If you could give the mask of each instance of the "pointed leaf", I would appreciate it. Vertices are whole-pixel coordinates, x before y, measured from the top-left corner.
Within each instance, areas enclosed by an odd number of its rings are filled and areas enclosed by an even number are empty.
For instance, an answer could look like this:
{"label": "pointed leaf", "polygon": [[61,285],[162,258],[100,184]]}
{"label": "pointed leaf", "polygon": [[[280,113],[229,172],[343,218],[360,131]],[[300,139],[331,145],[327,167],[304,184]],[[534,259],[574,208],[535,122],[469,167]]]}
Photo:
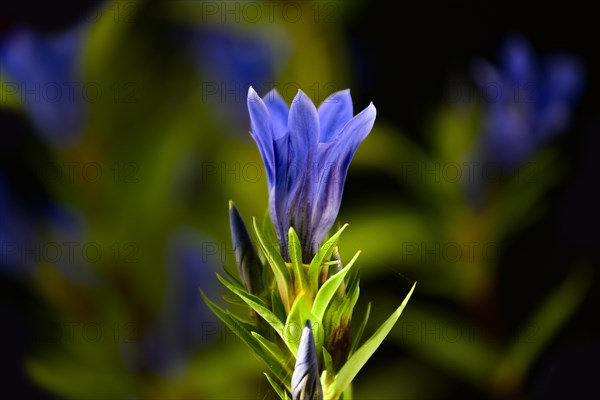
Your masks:
{"label": "pointed leaf", "polygon": [[293,355],[286,351],[282,351],[282,349],[273,342],[267,339],[258,333],[256,332],[251,332],[252,336],[254,336],[261,345],[274,359],[278,360],[282,368],[287,370],[292,374],[292,366],[291,362],[293,359]]}
{"label": "pointed leaf", "polygon": [[354,281],[353,285],[346,288],[346,294],[340,306],[340,316],[346,320],[350,320],[352,316],[353,311],[358,299],[360,291],[359,283],[358,281]]}
{"label": "pointed leaf", "polygon": [[202,297],[207,305],[216,316],[235,334],[251,348],[268,366],[277,378],[284,382],[289,378],[287,372],[279,366],[279,362],[263,349],[263,348],[256,338],[252,335],[248,325],[238,320],[235,316],[219,307],[211,301],[208,298],[201,290],[200,292]]}
{"label": "pointed leaf", "polygon": [[281,300],[277,294],[276,291],[271,291],[271,298],[272,310],[275,315],[282,321],[285,321],[287,317],[286,316],[286,312]]}
{"label": "pointed leaf", "polygon": [[261,248],[267,260],[273,271],[278,288],[280,293],[281,299],[286,309],[289,310],[290,304],[290,289],[291,277],[283,259],[273,244],[266,243],[263,236],[258,227],[255,219],[253,219],[253,227]]}
{"label": "pointed leaf", "polygon": [[303,293],[297,296],[288,315],[283,332],[283,338],[286,344],[295,356],[297,354],[298,348],[300,342],[302,331],[308,316],[308,310],[304,294]]}
{"label": "pointed leaf", "polygon": [[351,261],[340,271],[325,282],[318,292],[311,311],[321,320],[322,320],[328,305],[338,289],[347,273],[349,272],[360,254],[359,250]]}
{"label": "pointed leaf", "polygon": [[327,371],[332,372],[334,371],[333,366],[333,362],[332,358],[330,354],[324,346],[322,350],[324,364],[326,372]]}
{"label": "pointed leaf", "polygon": [[306,298],[306,294],[302,292],[296,299],[288,316],[284,331],[284,340],[294,355],[297,353],[298,346],[300,341],[302,330],[307,320],[311,322],[313,332],[316,344],[318,355],[320,356],[324,341],[324,328],[321,320],[311,311]]}
{"label": "pointed leaf", "polygon": [[235,276],[232,272],[228,270],[228,268],[223,267],[223,269],[225,273],[231,282],[233,284],[237,287],[242,288],[244,288],[244,284],[240,281],[239,277]]}
{"label": "pointed leaf", "polygon": [[308,273],[309,277],[309,284],[314,293],[318,290],[318,279],[320,270],[323,263],[328,260],[332,253],[336,245],[339,238],[348,225],[349,224],[345,224],[328,240],[321,246],[311,262]]}
{"label": "pointed leaf", "polygon": [[354,341],[351,348],[350,353],[352,355],[360,342],[363,333],[366,326],[367,325],[370,314],[371,306],[371,302],[369,302],[366,309],[365,316],[355,336]]}
{"label": "pointed leaf", "polygon": [[405,298],[400,306],[377,330],[348,360],[340,370],[334,379],[333,384],[329,386],[326,398],[336,398],[345,391],[360,370],[381,344],[395,324],[404,309],[414,290],[416,283],[415,283],[408,294]]}
{"label": "pointed leaf", "polygon": [[261,299],[242,290],[237,288],[217,274],[217,277],[226,288],[237,295],[257,313],[268,322],[271,327],[281,336],[283,329],[283,323],[274,313],[270,311]]}
{"label": "pointed leaf", "polygon": [[277,235],[275,229],[270,216],[268,208],[263,218],[262,229],[264,239],[268,242],[265,243],[278,243]]}
{"label": "pointed leaf", "polygon": [[277,382],[276,382],[271,378],[269,374],[265,373],[265,375],[267,379],[273,388],[280,398],[282,400],[290,400],[290,398],[285,390],[282,389]]}
{"label": "pointed leaf", "polygon": [[296,233],[291,226],[288,233],[289,251],[291,263],[293,267],[295,281],[295,289],[297,293],[302,291],[307,287],[306,278],[306,274],[304,271],[302,260],[302,249],[300,241]]}
{"label": "pointed leaf", "polygon": [[228,293],[228,294],[222,296],[223,299],[228,303],[236,306],[240,306],[240,305],[244,306],[248,305],[242,300],[241,300],[239,296],[234,296]]}

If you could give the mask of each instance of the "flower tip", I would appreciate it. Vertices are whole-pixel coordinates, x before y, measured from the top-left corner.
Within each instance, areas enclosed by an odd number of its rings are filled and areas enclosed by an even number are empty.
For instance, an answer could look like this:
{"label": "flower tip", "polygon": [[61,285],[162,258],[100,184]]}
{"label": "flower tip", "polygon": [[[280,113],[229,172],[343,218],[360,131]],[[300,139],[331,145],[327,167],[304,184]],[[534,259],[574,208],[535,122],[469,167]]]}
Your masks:
{"label": "flower tip", "polygon": [[376,119],[377,114],[377,110],[373,103],[371,101],[368,106],[360,113],[366,120],[371,120],[374,124],[374,120]]}
{"label": "flower tip", "polygon": [[[306,322],[304,329],[305,330],[307,331],[307,334],[312,335],[312,325],[310,320],[308,319]],[[292,227],[291,229],[293,229]]]}
{"label": "flower tip", "polygon": [[257,93],[251,85],[248,90],[248,98],[247,96],[248,101],[255,101],[260,99],[259,95]]}
{"label": "flower tip", "polygon": [[293,104],[294,103],[307,97],[305,93],[300,89],[298,89],[298,91],[296,95],[293,100]]}
{"label": "flower tip", "polygon": [[291,384],[292,400],[309,399],[323,399],[323,393],[319,375],[318,363],[311,323],[308,319],[303,330],[296,358],[296,362],[292,376]]}
{"label": "flower tip", "polygon": [[232,200],[229,200],[228,203],[228,207],[230,211],[234,208],[235,208],[235,206]]}
{"label": "flower tip", "polygon": [[350,88],[345,89],[339,91],[340,94],[344,94],[351,95],[351,91]]}

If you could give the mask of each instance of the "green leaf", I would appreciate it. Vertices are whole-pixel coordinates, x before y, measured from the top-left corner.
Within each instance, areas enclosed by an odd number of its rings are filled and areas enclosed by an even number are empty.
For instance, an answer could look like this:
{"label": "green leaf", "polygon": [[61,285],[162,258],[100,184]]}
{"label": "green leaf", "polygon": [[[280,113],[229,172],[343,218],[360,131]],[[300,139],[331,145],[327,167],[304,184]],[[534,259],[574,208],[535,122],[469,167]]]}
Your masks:
{"label": "green leaf", "polygon": [[346,294],[340,306],[340,317],[345,321],[351,321],[352,313],[357,302],[359,297],[360,289],[359,282],[355,281],[352,286],[348,287],[346,290]]}
{"label": "green leaf", "polygon": [[333,367],[333,363],[332,358],[330,354],[324,346],[322,350],[323,352],[323,359],[326,372],[327,371],[332,372],[334,371]]}
{"label": "green leaf", "polygon": [[337,398],[340,394],[344,392],[351,383],[354,378],[372,355],[377,349],[391,330],[400,316],[412,294],[417,283],[415,283],[408,294],[405,298],[400,306],[378,329],[348,360],[340,370],[334,379],[333,383],[327,388],[326,398]]}
{"label": "green leaf", "polygon": [[260,247],[273,271],[282,301],[286,309],[289,310],[290,306],[290,288],[291,278],[285,262],[274,245],[275,243],[270,244],[266,242],[257,225],[255,217],[253,219],[253,227],[259,243]]}
{"label": "green leaf", "polygon": [[290,400],[289,395],[288,397],[287,392],[280,387],[279,384],[272,379],[269,374],[265,373],[265,375],[267,379],[275,391],[279,396],[282,400]]}
{"label": "green leaf", "polygon": [[306,294],[303,293],[296,297],[296,298],[286,321],[283,337],[284,340],[294,355],[297,354],[302,332],[307,320],[311,321],[312,328],[315,340],[315,346],[319,355],[324,341],[324,329],[322,322],[310,309],[306,298]]}
{"label": "green leaf", "polygon": [[251,348],[268,366],[277,378],[284,382],[288,379],[288,375],[286,371],[280,367],[278,360],[271,356],[271,354],[264,350],[263,346],[260,343],[251,333],[250,328],[229,312],[222,309],[212,302],[208,298],[202,291],[199,292],[207,305],[216,316],[235,334]]}
{"label": "green leaf", "polygon": [[223,300],[224,300],[228,303],[237,306],[241,306],[239,305],[245,306],[246,304],[244,301],[239,298],[239,296],[233,296],[229,293],[222,296]]}
{"label": "green leaf", "polygon": [[329,261],[329,257],[330,257],[342,233],[346,228],[349,224],[345,224],[328,240],[320,247],[317,253],[314,257],[310,264],[308,273],[309,277],[309,285],[313,292],[317,292],[318,288],[318,283],[319,273],[322,265],[325,261]]}
{"label": "green leaf", "polygon": [[282,321],[286,320],[286,312],[281,300],[275,291],[271,291],[271,298],[272,310],[275,315]]}
{"label": "green leaf", "polygon": [[557,183],[561,176],[561,161],[556,152],[548,149],[539,154],[532,160],[521,167],[511,175],[511,179],[502,186],[493,200],[497,217],[493,222],[493,231],[500,241],[513,232],[523,228],[540,218],[546,210],[546,206],[543,201],[548,189]]}
{"label": "green leaf", "polygon": [[294,355],[296,355],[301,337],[302,330],[306,322],[307,313],[307,308],[306,301],[304,297],[304,293],[303,293],[296,297],[286,321],[282,337],[287,346],[288,346]]}
{"label": "green leaf", "polygon": [[230,271],[226,268],[224,266],[223,271],[224,269],[225,273],[232,283],[236,286],[240,288],[244,288],[244,286],[242,282],[240,281],[238,277],[237,277]]}
{"label": "green leaf", "polygon": [[350,262],[339,272],[328,279],[323,285],[318,292],[313,305],[312,311],[320,321],[322,320],[328,305],[343,281],[344,278],[354,264],[360,254],[359,250]]}
{"label": "green leaf", "polygon": [[89,399],[93,390],[94,398],[128,398],[135,389],[136,385],[131,376],[124,371],[115,371],[111,368],[103,368],[98,365],[86,365],[90,360],[53,357],[47,360],[41,359],[28,360],[25,365],[28,374],[35,383],[54,393],[58,398],[75,399]]}
{"label": "green leaf", "polygon": [[217,277],[222,284],[233,293],[237,295],[257,313],[265,320],[266,320],[273,329],[282,337],[284,327],[282,321],[271,311],[267,307],[261,299],[238,288],[228,282],[219,275],[217,273]]}
{"label": "green leaf", "polygon": [[306,278],[306,274],[304,271],[302,256],[302,249],[300,241],[296,233],[291,226],[288,232],[289,246],[289,251],[291,263],[293,267],[296,294],[307,288]]}
{"label": "green leaf", "polygon": [[350,354],[353,354],[359,343],[362,337],[362,335],[367,324],[370,314],[371,306],[371,302],[369,302],[366,309],[365,316],[355,336],[350,352]]}
{"label": "green leaf", "polygon": [[262,228],[263,236],[267,241],[267,243],[278,243],[277,235],[269,213],[268,208],[263,218]]}
{"label": "green leaf", "polygon": [[539,355],[572,317],[584,299],[593,281],[593,270],[591,266],[585,264],[573,268],[565,280],[537,306],[535,311],[527,323],[517,335],[514,340],[502,354],[500,362],[495,365],[494,382],[498,387],[505,387],[515,380],[525,379],[529,370]]}
{"label": "green leaf", "polygon": [[267,339],[258,333],[256,332],[250,332],[270,355],[275,359],[279,361],[281,367],[289,371],[290,377],[293,371],[293,364],[291,364],[294,356],[289,353],[284,354],[279,346],[278,346],[273,342]]}

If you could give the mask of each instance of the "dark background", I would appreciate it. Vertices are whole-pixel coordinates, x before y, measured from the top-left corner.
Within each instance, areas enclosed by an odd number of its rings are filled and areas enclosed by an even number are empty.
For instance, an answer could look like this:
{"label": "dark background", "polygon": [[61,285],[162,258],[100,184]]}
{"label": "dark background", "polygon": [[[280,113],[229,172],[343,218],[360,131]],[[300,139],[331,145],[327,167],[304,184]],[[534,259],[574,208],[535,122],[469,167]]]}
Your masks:
{"label": "dark background", "polygon": [[[569,2],[555,8],[549,5],[524,7],[523,2],[472,2],[435,4],[431,2],[398,2],[391,6],[370,0],[343,23],[359,79],[353,92],[357,104],[367,104],[369,99],[376,98],[379,113],[420,142],[423,123],[433,111],[434,106],[446,96],[448,78],[463,78],[474,55],[494,60],[496,47],[508,34],[519,33],[528,38],[537,52],[567,50],[582,58],[587,70],[585,91],[569,131],[555,140],[569,165],[565,180],[548,194],[550,210],[543,219],[511,239],[501,263],[499,280],[502,299],[510,310],[527,310],[511,299],[534,299],[564,278],[561,265],[579,260],[590,260],[595,268],[599,265],[600,225],[597,155],[600,146],[600,126],[597,97],[600,93],[599,81],[595,72],[600,70],[597,40],[600,28],[585,22],[585,16],[593,13],[582,9],[568,10]],[[600,346],[597,324],[598,280],[595,276],[593,286],[584,304],[538,360],[529,378],[526,396],[536,398],[577,398],[599,392],[596,381],[599,372]],[[35,294],[14,279],[0,277],[0,341],[5,349],[0,360],[3,392],[17,394],[23,398],[54,398],[29,382],[20,367],[22,359],[33,350],[36,322],[43,310]],[[12,24],[25,24],[41,31],[57,31],[79,19],[98,2],[81,1],[62,6],[54,2],[11,2],[0,6],[0,33]],[[31,140],[27,124],[16,115],[4,110],[0,112],[0,155],[2,162],[12,173],[11,178],[22,191],[21,195],[26,200],[37,188],[14,151],[16,143]],[[356,177],[348,179],[345,198],[357,202],[367,193],[395,190],[378,185],[377,177]],[[467,387],[457,388],[453,396],[482,395]],[[522,319],[521,315],[505,315],[510,331]],[[517,285],[516,282],[538,282],[534,285]],[[531,269],[528,265],[544,266]]]}

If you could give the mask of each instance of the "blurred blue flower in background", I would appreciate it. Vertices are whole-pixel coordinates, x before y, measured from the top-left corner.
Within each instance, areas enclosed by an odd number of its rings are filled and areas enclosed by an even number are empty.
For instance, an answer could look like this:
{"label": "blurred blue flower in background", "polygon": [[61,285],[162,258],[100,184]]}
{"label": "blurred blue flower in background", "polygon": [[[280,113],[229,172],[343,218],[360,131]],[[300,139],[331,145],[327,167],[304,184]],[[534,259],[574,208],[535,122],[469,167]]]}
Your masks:
{"label": "blurred blue flower in background", "polygon": [[[102,250],[98,244],[89,240],[89,231],[85,217],[79,210],[57,202],[49,202],[44,222],[47,238],[47,246],[50,250],[46,251],[45,260],[58,270],[64,278],[71,282],[75,282],[82,285],[92,285],[98,283],[99,279],[89,263],[101,258]],[[50,253],[52,246],[56,246],[55,252]]]}
{"label": "blurred blue flower in background", "polygon": [[85,231],[82,216],[78,215],[74,210],[51,200],[42,194],[21,198],[9,184],[0,170],[0,271],[18,279],[30,279],[41,262],[53,265],[64,277],[73,282],[88,284],[95,282],[95,278],[87,262],[82,255],[81,246],[85,245]]}
{"label": "blurred blue flower in background", "polygon": [[57,35],[45,36],[24,28],[13,28],[0,38],[0,75],[3,79],[2,85],[4,100],[16,100],[25,108],[33,124],[46,141],[54,145],[66,145],[73,144],[85,128],[87,117],[86,99],[98,97],[97,87],[89,87],[83,79],[81,59],[87,27],[84,23]]}
{"label": "blurred blue flower in background", "polygon": [[193,55],[201,76],[200,89],[202,101],[212,105],[218,121],[229,129],[242,135],[246,133],[249,123],[245,104],[247,88],[251,86],[259,88],[271,88],[276,86],[276,78],[290,54],[290,44],[284,32],[272,32],[256,30],[236,31],[224,27],[208,25],[194,30],[192,36]]}
{"label": "blurred blue flower in background", "polygon": [[165,274],[166,286],[161,311],[159,317],[142,338],[140,351],[142,367],[148,371],[165,375],[176,374],[184,370],[192,353],[212,340],[217,322],[203,302],[199,300],[199,288],[203,287],[205,291],[211,292],[211,288],[206,286],[206,282],[213,278],[216,270],[214,260],[206,249],[214,244],[190,228],[179,228],[170,237],[166,247]]}
{"label": "blurred blue flower in background", "polygon": [[349,89],[336,92],[323,101],[318,110],[308,96],[299,90],[289,109],[287,105],[275,90],[271,91],[262,100],[251,86],[248,93],[248,105],[251,121],[251,134],[257,144],[266,167],[269,191],[269,210],[284,257],[289,260],[288,249],[288,229],[293,226],[302,244],[304,262],[310,262],[324,237],[335,222],[341,203],[343,188],[350,163],[360,144],[370,132],[376,118],[376,110],[372,103],[355,117]]}
{"label": "blurred blue flower in background", "polygon": [[584,69],[582,63],[573,56],[562,54],[551,54],[541,62],[536,58],[530,45],[525,39],[514,35],[506,41],[500,51],[500,65],[496,67],[485,61],[476,62],[473,69],[474,80],[483,93],[484,101],[483,129],[479,152],[484,162],[493,164],[505,170],[516,168],[534,154],[537,149],[554,136],[567,128],[570,121],[574,105],[580,97],[584,84]]}
{"label": "blurred blue flower in background", "polygon": [[1,171],[0,172],[0,272],[19,278],[24,278],[30,275],[35,266],[35,252],[29,251],[31,246],[36,246],[37,240],[38,230],[36,226],[37,214],[36,208],[29,207],[15,197]]}

